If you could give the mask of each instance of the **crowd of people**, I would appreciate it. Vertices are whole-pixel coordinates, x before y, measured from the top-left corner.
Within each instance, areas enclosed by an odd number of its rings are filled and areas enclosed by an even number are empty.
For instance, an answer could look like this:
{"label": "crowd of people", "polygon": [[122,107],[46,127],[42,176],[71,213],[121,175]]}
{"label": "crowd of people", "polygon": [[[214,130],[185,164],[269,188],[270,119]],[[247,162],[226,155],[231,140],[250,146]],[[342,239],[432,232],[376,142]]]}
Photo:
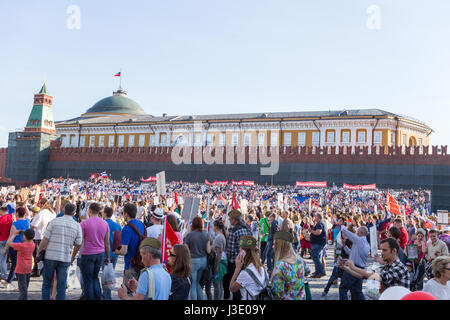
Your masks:
{"label": "crowd of people", "polygon": [[[0,268],[1,284],[8,289],[14,289],[13,280],[18,280],[19,299],[26,299],[30,277],[42,277],[42,300],[64,300],[66,296],[68,268],[75,265],[80,268],[81,300],[111,300],[116,293],[121,300],[258,300],[263,299],[286,300],[312,300],[308,280],[327,277],[325,259],[328,248],[334,248],[334,267],[321,296],[326,296],[333,285],[339,285],[339,298],[361,300],[368,299],[362,287],[365,279],[376,279],[380,284],[380,293],[392,286],[401,286],[413,291],[424,290],[438,299],[450,300],[450,228],[437,223],[436,216],[430,212],[430,193],[424,190],[347,190],[340,188],[299,188],[291,186],[225,186],[177,182],[167,183],[164,195],[158,194],[156,185],[126,180],[85,181],[59,178],[47,180],[26,190],[6,186],[1,189],[0,204]],[[115,270],[119,258],[124,262],[123,282],[116,291],[103,283],[100,273],[108,268]],[[403,204],[399,215],[392,214],[387,202],[387,193]],[[182,206],[188,198],[200,198],[198,210],[192,215]],[[380,269],[373,272],[365,268],[371,259]],[[314,271],[305,262],[312,259]],[[411,249],[417,248],[417,257],[412,256]],[[374,246],[381,254],[372,251]]]}

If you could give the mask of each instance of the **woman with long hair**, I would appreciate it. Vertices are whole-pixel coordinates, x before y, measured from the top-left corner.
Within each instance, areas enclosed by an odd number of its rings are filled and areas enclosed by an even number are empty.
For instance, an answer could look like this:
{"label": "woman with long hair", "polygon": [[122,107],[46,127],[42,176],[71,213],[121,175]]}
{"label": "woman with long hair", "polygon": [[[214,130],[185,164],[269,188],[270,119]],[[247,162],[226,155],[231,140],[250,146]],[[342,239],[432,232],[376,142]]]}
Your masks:
{"label": "woman with long hair", "polygon": [[189,247],[191,258],[191,274],[192,282],[190,294],[191,300],[206,300],[202,289],[200,285],[200,280],[207,265],[207,256],[211,251],[211,247],[208,234],[203,231],[203,220],[197,216],[192,220],[192,231],[187,234],[184,243]]}
{"label": "woman with long hair", "polygon": [[15,275],[15,270],[17,262],[17,251],[8,245],[9,242],[18,243],[24,243],[24,238],[23,234],[17,234],[16,230],[17,231],[24,231],[30,228],[30,222],[27,216],[28,211],[25,207],[21,206],[16,209],[16,221],[12,223],[10,231],[10,235],[8,239],[7,244],[1,254],[5,257],[7,252],[11,260],[11,266],[9,274],[7,280],[2,280],[1,282],[6,288],[10,288],[13,279]]}
{"label": "woman with long hair", "polygon": [[301,246],[301,257],[305,257],[304,256],[305,253],[310,254],[311,248],[310,237],[310,233],[309,231],[310,227],[310,223],[309,219],[306,215],[304,218],[303,216],[303,224],[301,232],[300,242]]}
{"label": "woman with long hair", "polygon": [[227,269],[228,263],[226,253],[226,247],[225,228],[224,223],[220,220],[215,220],[213,226],[214,231],[216,235],[212,246],[215,252],[214,282],[214,300],[223,300],[224,291],[223,286],[223,276],[227,273]]}
{"label": "woman with long hair", "polygon": [[169,300],[186,300],[188,299],[191,286],[189,276],[191,272],[191,260],[189,248],[185,245],[181,244],[175,244],[170,250],[168,261],[172,271],[170,275],[172,280],[171,289]]}
{"label": "woman with long hair", "polygon": [[275,264],[274,270],[271,277],[275,298],[279,300],[306,300],[306,277],[309,272],[309,269],[304,260],[296,255],[292,246],[293,238],[291,233],[282,230],[275,233],[274,238]]}
{"label": "woman with long hair", "polygon": [[240,241],[240,246],[241,250],[235,261],[236,268],[230,283],[230,292],[237,292],[239,289],[243,300],[256,300],[261,291],[265,288],[269,281],[267,272],[263,266],[257,248],[257,240],[253,237],[248,235],[242,237]]}

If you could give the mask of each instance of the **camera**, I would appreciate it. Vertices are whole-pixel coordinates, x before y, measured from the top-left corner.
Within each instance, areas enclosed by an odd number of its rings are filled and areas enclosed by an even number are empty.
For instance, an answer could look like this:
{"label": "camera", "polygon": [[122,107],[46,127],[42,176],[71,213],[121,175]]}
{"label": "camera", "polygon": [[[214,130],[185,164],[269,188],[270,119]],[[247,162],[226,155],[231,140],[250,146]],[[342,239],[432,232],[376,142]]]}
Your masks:
{"label": "camera", "polygon": [[25,231],[21,230],[20,232],[19,230],[19,235],[24,235]]}

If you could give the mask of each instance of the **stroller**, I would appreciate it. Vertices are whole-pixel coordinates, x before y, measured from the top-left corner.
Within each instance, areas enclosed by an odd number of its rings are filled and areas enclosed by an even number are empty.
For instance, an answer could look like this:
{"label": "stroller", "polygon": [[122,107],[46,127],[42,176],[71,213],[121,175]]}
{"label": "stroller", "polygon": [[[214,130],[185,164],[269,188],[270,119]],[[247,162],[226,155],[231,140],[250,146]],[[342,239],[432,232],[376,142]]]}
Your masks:
{"label": "stroller", "polygon": [[412,291],[421,291],[423,288],[425,277],[427,276],[428,280],[433,278],[433,273],[432,275],[431,268],[432,262],[428,262],[424,259],[421,259],[416,269],[413,273],[410,289]]}

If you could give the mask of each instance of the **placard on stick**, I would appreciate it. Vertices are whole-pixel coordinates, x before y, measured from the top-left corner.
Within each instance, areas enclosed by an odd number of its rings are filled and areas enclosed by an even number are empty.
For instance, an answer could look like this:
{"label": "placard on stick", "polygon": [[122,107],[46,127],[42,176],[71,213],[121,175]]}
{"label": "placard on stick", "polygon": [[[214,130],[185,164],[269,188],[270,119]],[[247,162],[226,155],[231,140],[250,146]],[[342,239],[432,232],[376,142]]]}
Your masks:
{"label": "placard on stick", "polygon": [[157,182],[157,191],[158,195],[160,195],[165,196],[166,192],[166,186],[165,171],[162,171],[156,174]]}
{"label": "placard on stick", "polygon": [[191,221],[198,213],[200,202],[200,198],[186,198],[182,213],[182,219],[186,221]]}
{"label": "placard on stick", "polygon": [[448,210],[437,210],[437,224],[442,225],[449,225],[450,216]]}

